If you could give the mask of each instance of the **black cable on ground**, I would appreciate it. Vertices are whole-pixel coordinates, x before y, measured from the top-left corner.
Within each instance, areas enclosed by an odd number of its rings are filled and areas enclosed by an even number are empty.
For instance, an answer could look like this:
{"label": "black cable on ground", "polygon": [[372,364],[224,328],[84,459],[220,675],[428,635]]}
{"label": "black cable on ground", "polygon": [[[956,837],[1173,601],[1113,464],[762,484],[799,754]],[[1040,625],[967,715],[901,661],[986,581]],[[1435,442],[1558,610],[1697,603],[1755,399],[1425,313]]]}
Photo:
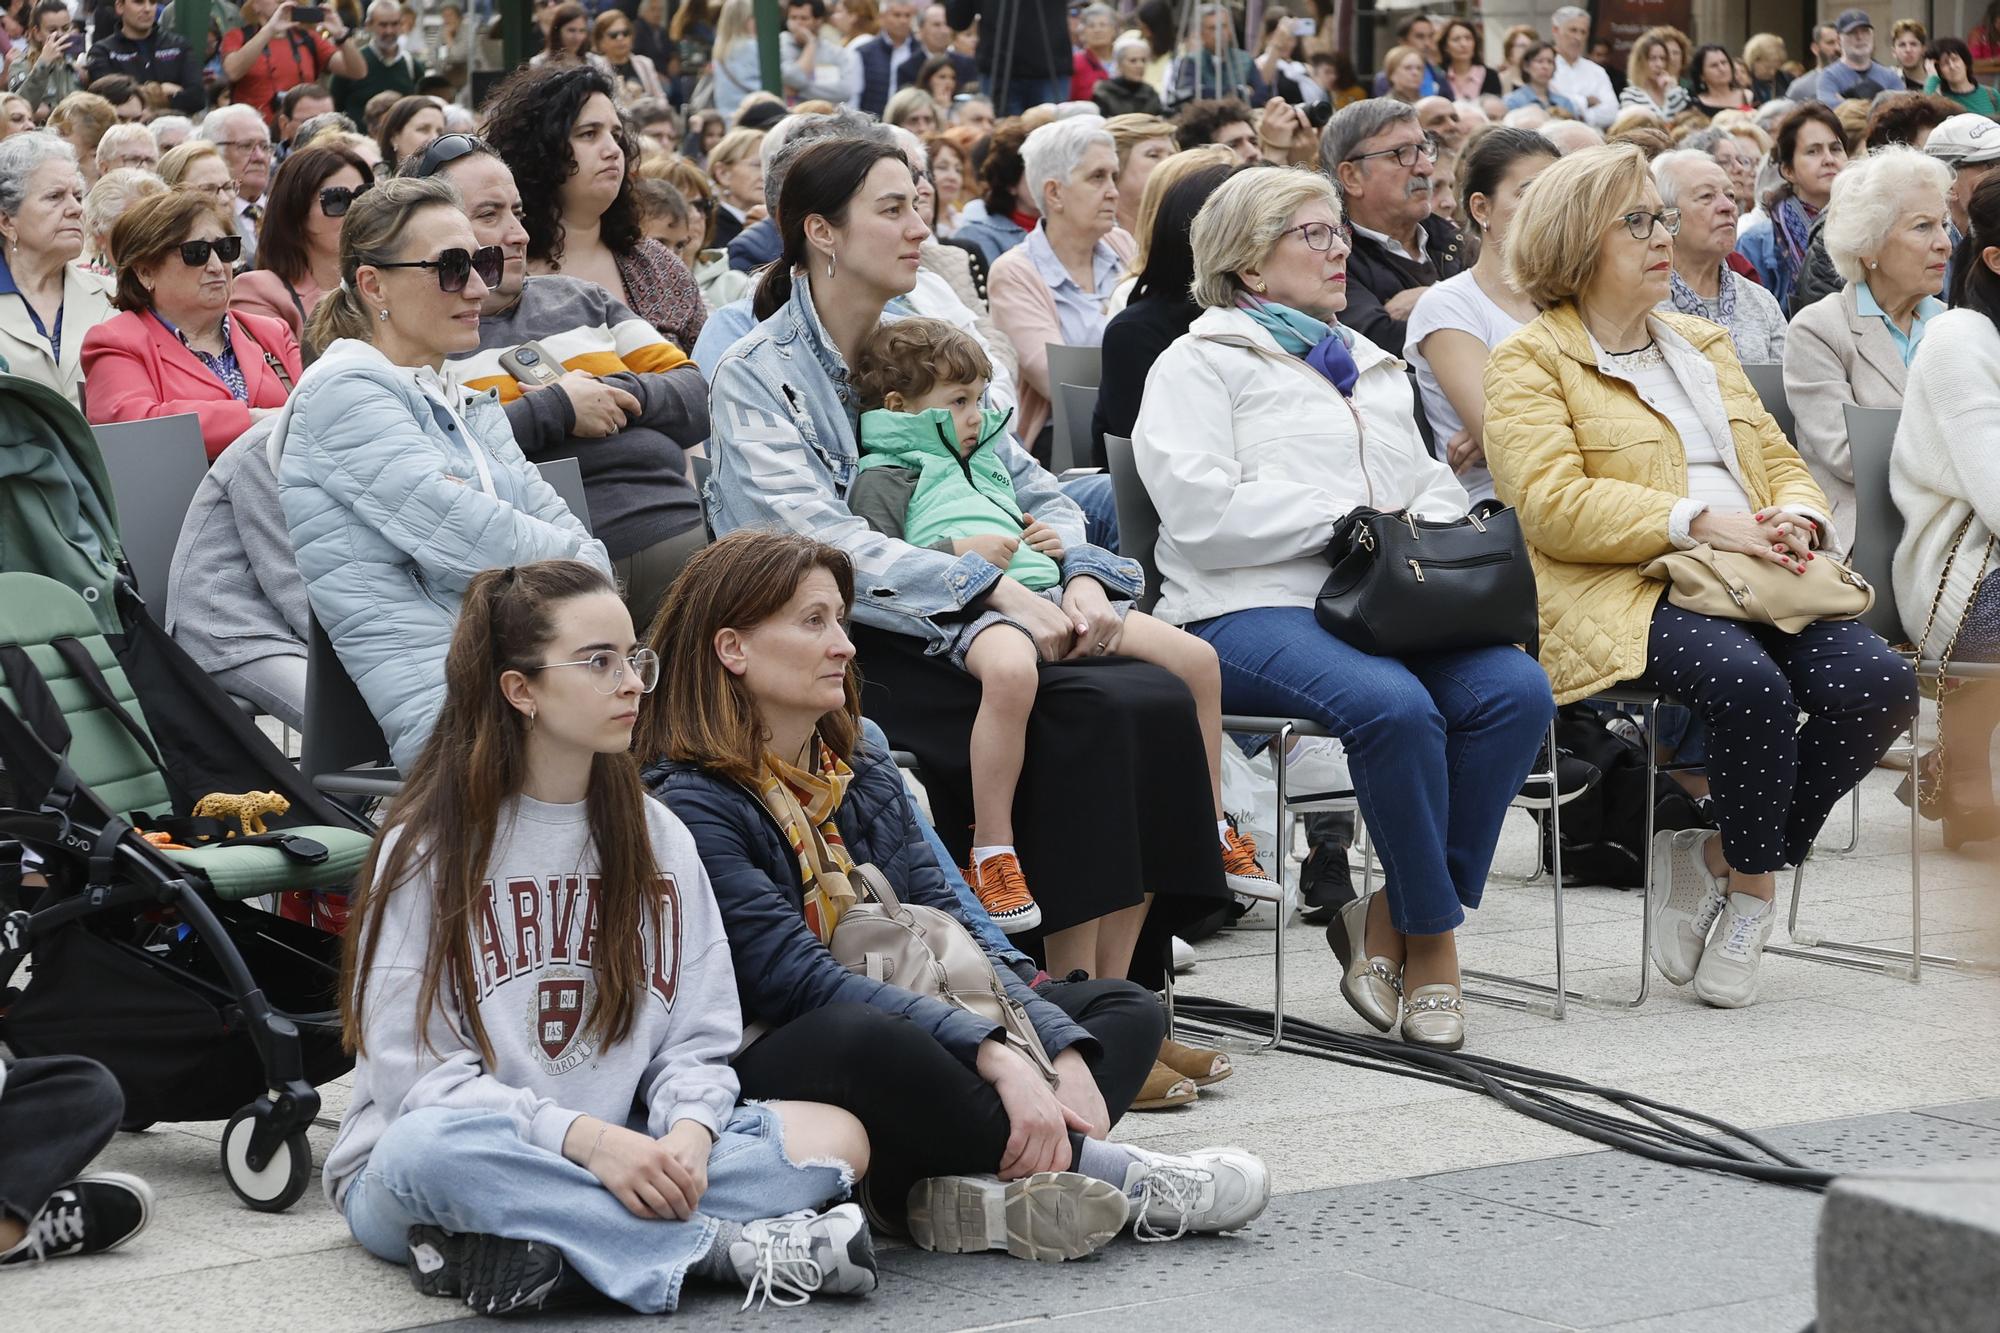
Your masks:
{"label": "black cable on ground", "polygon": [[[1444,1052],[1403,1042],[1345,1032],[1287,1014],[1281,1051],[1479,1092],[1528,1117],[1598,1143],[1662,1163],[1734,1175],[1753,1180],[1811,1190],[1823,1190],[1836,1173],[1809,1167],[1755,1134],[1707,1114],[1675,1106],[1625,1090],[1595,1085],[1575,1077],[1463,1052]],[[1208,1031],[1270,1039],[1272,1012],[1208,998],[1175,996],[1175,1016]],[[1571,1098],[1588,1097],[1618,1108],[1624,1116]]]}

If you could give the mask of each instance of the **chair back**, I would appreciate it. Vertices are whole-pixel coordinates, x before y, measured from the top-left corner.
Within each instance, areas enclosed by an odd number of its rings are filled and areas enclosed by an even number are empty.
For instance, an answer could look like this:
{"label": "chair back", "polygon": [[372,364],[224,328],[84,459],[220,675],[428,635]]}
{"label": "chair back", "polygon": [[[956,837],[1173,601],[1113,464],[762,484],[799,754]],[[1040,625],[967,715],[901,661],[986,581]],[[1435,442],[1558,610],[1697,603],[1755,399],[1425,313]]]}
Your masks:
{"label": "chair back", "polygon": [[169,576],[182,524],[208,465],[199,418],[190,413],[132,422],[100,425],[92,428],[109,477],[119,517],[119,539],[142,596],[155,618],[164,624]]}
{"label": "chair back", "polygon": [[1159,599],[1161,584],[1155,560],[1155,550],[1160,529],[1160,518],[1137,470],[1132,440],[1107,433],[1104,438],[1107,463],[1113,483],[1115,504],[1119,525],[1120,554],[1139,563],[1144,573],[1145,587],[1138,601],[1140,610],[1150,612]]}
{"label": "chair back", "polygon": [[573,457],[553,459],[536,464],[544,480],[558,493],[572,513],[588,530],[591,526],[591,518],[579,461]]}
{"label": "chair back", "polygon": [[1058,477],[1073,468],[1093,466],[1092,427],[1098,393],[1097,387],[1060,383],[1052,406],[1054,425],[1051,448],[1051,469]]}
{"label": "chair back", "polygon": [[1848,402],[1844,407],[1856,493],[1855,540],[1849,563],[1875,587],[1876,601],[1862,622],[1892,644],[1908,639],[1894,596],[1893,562],[1905,525],[1890,491],[1890,462],[1901,409],[1861,407]]}
{"label": "chair back", "polygon": [[1745,363],[1742,367],[1766,409],[1776,420],[1786,438],[1796,444],[1795,422],[1785,389],[1783,366],[1779,363]]}
{"label": "chair back", "polygon": [[389,747],[380,726],[334,650],[315,614],[309,620],[307,664],[308,672],[299,768],[308,781],[356,767],[390,763]]}
{"label": "chair back", "polygon": [[1077,347],[1052,344],[1047,347],[1048,380],[1053,385],[1068,384],[1095,389],[1102,383],[1102,352],[1099,346]]}

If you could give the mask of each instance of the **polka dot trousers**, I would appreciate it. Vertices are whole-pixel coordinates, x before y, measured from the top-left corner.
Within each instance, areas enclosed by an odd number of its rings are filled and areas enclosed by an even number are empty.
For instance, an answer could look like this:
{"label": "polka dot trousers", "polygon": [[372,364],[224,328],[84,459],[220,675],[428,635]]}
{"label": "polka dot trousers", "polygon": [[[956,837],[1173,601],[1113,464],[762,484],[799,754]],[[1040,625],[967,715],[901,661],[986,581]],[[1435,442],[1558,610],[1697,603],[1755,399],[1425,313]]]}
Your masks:
{"label": "polka dot trousers", "polygon": [[1705,616],[1675,608],[1662,598],[1652,618],[1643,684],[1669,692],[1695,709],[1709,730],[1707,772],[1726,859],[1739,873],[1769,873],[1800,862],[1833,806],[1863,778],[1916,714],[1917,690],[1914,670],[1875,633],[1853,621],[1817,622],[1795,635],[1761,624]]}

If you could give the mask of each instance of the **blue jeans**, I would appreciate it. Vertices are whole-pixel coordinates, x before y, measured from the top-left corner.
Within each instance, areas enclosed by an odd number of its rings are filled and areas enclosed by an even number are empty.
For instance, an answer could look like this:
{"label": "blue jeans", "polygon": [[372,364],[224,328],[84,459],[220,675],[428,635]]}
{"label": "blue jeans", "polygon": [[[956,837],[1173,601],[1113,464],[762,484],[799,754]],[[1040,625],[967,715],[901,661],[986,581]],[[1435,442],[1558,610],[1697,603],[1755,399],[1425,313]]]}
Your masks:
{"label": "blue jeans", "polygon": [[1059,104],[1067,100],[1070,83],[1068,76],[1058,78],[1042,79],[1011,77],[1005,92],[1006,106],[998,111],[1004,117],[1021,115],[1033,107],[1046,103]]}
{"label": "blue jeans", "polygon": [[1506,809],[1531,769],[1555,708],[1548,679],[1534,659],[1512,647],[1481,648],[1398,660],[1364,653],[1321,628],[1308,607],[1273,607],[1237,612],[1184,626],[1214,646],[1220,659],[1224,706],[1227,711],[1305,718],[1322,725],[1344,743],[1363,819],[1382,858],[1392,923],[1403,934],[1430,935],[1452,931],[1478,905]]}
{"label": "blue jeans", "polygon": [[1119,528],[1113,487],[1109,473],[1094,473],[1060,482],[1061,489],[1083,512],[1088,543],[1115,554],[1119,548]]}
{"label": "blue jeans", "polygon": [[748,1221],[815,1207],[847,1195],[852,1184],[844,1165],[800,1164],[786,1156],[778,1116],[766,1106],[737,1106],[708,1159],[708,1188],[688,1221],[643,1219],[630,1212],[590,1171],[525,1141],[508,1115],[472,1108],[424,1108],[402,1115],[388,1128],[346,1193],[343,1210],[353,1236],[376,1257],[407,1263],[407,1231],[415,1225],[434,1225],[451,1232],[488,1234],[552,1244],[595,1290],[644,1313],[673,1311],[686,1271],[713,1244],[717,1219]]}

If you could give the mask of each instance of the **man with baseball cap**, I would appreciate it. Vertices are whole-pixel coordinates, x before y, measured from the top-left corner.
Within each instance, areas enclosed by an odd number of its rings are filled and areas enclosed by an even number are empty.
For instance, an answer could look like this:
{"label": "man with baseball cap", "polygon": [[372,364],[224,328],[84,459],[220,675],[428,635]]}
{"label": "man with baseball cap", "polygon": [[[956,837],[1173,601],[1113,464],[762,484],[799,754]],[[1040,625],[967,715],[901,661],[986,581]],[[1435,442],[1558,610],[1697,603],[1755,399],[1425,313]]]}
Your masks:
{"label": "man with baseball cap", "polygon": [[1821,72],[1817,87],[1819,98],[1831,107],[1848,98],[1871,99],[1879,92],[1905,89],[1901,72],[1873,60],[1874,31],[1869,13],[1860,9],[1849,9],[1841,13],[1833,22],[1840,40],[1841,60]]}
{"label": "man with baseball cap", "polygon": [[2000,122],[1976,113],[1964,113],[1950,117],[1934,129],[1923,150],[1952,168],[1953,180],[1947,197],[1949,214],[1948,227],[1953,246],[1944,289],[1948,302],[1955,293],[1955,278],[1964,261],[1964,239],[1970,232],[1968,205],[1974,191],[2000,164]]}

